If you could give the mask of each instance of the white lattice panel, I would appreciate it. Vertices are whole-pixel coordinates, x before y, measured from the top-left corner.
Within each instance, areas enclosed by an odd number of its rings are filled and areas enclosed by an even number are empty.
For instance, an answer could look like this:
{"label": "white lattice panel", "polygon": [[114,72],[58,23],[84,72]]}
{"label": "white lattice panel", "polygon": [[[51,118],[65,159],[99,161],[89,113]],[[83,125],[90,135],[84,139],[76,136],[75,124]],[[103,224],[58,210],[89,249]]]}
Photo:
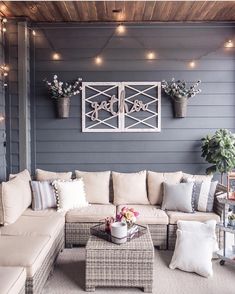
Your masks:
{"label": "white lattice panel", "polygon": [[84,82],[82,85],[82,128],[83,132],[161,132],[161,82],[109,82],[105,83],[101,82]]}

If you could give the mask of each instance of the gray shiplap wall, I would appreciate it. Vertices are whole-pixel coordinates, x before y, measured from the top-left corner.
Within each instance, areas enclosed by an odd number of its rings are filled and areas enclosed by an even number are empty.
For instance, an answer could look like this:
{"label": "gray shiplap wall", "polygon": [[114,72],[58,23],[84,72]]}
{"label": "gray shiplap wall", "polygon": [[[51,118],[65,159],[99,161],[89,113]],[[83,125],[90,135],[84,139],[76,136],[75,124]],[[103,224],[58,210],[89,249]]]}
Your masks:
{"label": "gray shiplap wall", "polygon": [[[220,128],[235,130],[235,71],[234,48],[227,50],[220,48],[224,41],[234,36],[235,26],[223,24],[219,25],[155,25],[129,26],[126,35],[122,36],[114,35],[103,53],[104,61],[100,66],[95,65],[93,58],[100,50],[115,29],[112,25],[50,25],[38,25],[34,27],[37,33],[36,37],[31,39],[31,79],[32,159],[32,171],[36,168],[59,171],[79,169],[90,171],[100,170],[135,171],[146,169],[161,171],[170,171],[181,170],[194,173],[204,173],[207,164],[200,158],[200,138]],[[202,93],[191,99],[189,103],[187,119],[174,119],[169,98],[163,95],[162,100],[162,133],[81,133],[81,98],[77,96],[72,98],[71,117],[65,120],[56,118],[52,102],[48,97],[43,81],[44,77],[50,79],[57,73],[61,79],[66,80],[82,77],[84,81],[159,81],[173,77],[191,82],[202,80]],[[17,142],[17,122],[12,116],[12,168],[16,171],[18,165]],[[157,51],[158,61],[145,61],[145,53],[149,49]],[[196,69],[189,69],[187,61],[205,55],[197,64]],[[62,54],[62,61],[53,61],[51,57],[54,50]],[[12,113],[16,112],[17,105],[12,104]],[[14,34],[11,40],[14,44]]]}

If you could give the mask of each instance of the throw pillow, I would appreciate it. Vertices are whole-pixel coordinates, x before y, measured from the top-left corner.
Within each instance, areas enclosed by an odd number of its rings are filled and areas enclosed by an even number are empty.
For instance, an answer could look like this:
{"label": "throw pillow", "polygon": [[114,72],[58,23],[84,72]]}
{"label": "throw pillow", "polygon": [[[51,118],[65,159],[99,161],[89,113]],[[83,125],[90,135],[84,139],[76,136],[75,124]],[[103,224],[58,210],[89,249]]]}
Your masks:
{"label": "throw pillow", "polygon": [[160,205],[162,204],[163,192],[163,183],[166,182],[170,184],[179,184],[182,178],[182,173],[181,171],[177,172],[167,173],[163,173],[148,171],[147,179],[148,191],[148,197],[150,204],[155,205]]}
{"label": "throw pillow", "polygon": [[182,231],[196,232],[208,235],[209,236],[214,240],[213,252],[215,252],[219,250],[216,234],[216,221],[214,220],[209,220],[205,222],[193,221],[178,221],[177,224],[178,229]]}
{"label": "throw pillow", "polygon": [[193,199],[193,206],[194,210],[195,210],[203,212],[212,212],[213,210],[214,200],[216,189],[218,182],[219,181],[214,181],[212,182],[207,180],[201,181],[197,181],[192,178],[188,178],[187,177],[186,182],[193,182],[194,184],[192,197]]}
{"label": "throw pillow", "polygon": [[[7,182],[2,182],[1,186],[0,187],[0,224],[4,225],[8,225],[15,222],[28,207],[28,196],[29,190],[28,188],[29,182],[27,186],[25,179],[24,181],[20,176],[19,178],[18,176]],[[31,189],[30,191],[30,196],[31,194]]]}
{"label": "throw pillow", "polygon": [[113,183],[114,197],[114,204],[116,205],[129,204],[149,204],[148,197],[147,199],[146,180],[146,171],[141,171],[137,173],[122,173],[112,172]]}
{"label": "throw pillow", "polygon": [[32,209],[35,210],[42,210],[50,208],[56,208],[56,198],[54,188],[51,182],[49,181],[32,181],[30,182],[33,194]]}
{"label": "throw pillow", "polygon": [[181,183],[173,185],[167,184],[169,183],[164,183],[164,194],[163,198],[162,207],[160,207],[164,210],[169,210],[187,212],[193,212],[192,205],[192,197],[193,183]]}
{"label": "throw pillow", "polygon": [[199,232],[182,231],[178,229],[177,232],[177,237],[175,249],[171,262],[169,266],[172,270],[173,269],[177,268],[187,272],[194,272],[204,277],[209,277],[213,275],[212,266],[212,257],[213,253],[214,239],[210,236],[206,234]]}
{"label": "throw pillow", "polygon": [[77,179],[79,180],[67,181],[56,180],[52,183],[55,188],[57,200],[57,209],[60,211],[67,211],[71,209],[86,207],[89,205],[89,204],[86,199],[84,188],[84,183],[82,179]]}
{"label": "throw pillow", "polygon": [[25,193],[24,194],[24,201],[26,208],[30,206],[32,202],[32,192],[30,186],[31,176],[28,170],[27,169],[23,170],[23,171],[16,174],[10,174],[9,176],[9,180],[11,180],[17,177],[21,179],[24,183],[21,184],[21,188],[23,188]]}
{"label": "throw pillow", "polygon": [[109,200],[110,180],[110,171],[98,172],[87,172],[75,170],[76,177],[78,178],[82,178],[84,182],[86,197],[89,203],[98,204],[109,204]]}
{"label": "throw pillow", "polygon": [[55,172],[47,171],[39,169],[37,169],[36,172],[36,180],[39,181],[45,181],[62,180],[70,180],[72,176],[72,172]]}

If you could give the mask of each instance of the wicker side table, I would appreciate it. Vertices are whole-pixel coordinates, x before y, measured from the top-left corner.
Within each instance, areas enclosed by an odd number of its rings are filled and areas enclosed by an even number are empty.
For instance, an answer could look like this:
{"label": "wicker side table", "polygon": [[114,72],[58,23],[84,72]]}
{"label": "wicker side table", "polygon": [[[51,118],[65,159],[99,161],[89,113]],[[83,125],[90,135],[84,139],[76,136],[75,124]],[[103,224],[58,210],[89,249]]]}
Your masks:
{"label": "wicker side table", "polygon": [[86,291],[95,291],[95,287],[132,287],[143,288],[144,292],[152,292],[153,275],[154,249],[149,229],[147,233],[137,239],[131,241],[121,245],[117,245],[94,236],[90,236],[86,248]]}

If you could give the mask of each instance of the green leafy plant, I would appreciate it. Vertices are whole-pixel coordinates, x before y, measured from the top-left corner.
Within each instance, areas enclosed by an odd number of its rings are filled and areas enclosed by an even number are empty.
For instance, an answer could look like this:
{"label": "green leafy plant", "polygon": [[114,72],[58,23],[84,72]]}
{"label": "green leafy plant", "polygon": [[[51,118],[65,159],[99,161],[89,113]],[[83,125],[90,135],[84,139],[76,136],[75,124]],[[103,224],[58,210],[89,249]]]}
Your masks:
{"label": "green leafy plant", "polygon": [[209,174],[217,172],[221,172],[221,184],[223,181],[223,174],[231,171],[235,166],[235,136],[229,131],[225,129],[218,129],[212,137],[208,135],[202,139],[202,144],[201,148],[202,152],[201,156],[209,163],[213,165],[206,169],[206,173]]}

